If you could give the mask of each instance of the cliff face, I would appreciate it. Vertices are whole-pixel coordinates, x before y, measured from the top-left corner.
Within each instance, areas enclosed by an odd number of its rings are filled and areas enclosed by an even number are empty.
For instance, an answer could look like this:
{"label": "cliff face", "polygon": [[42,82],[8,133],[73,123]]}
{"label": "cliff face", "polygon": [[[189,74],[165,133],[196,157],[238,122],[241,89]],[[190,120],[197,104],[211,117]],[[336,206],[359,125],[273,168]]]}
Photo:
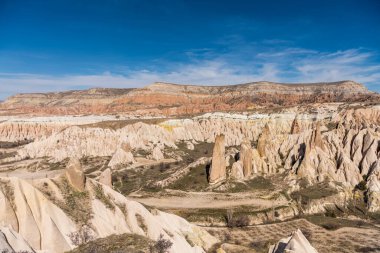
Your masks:
{"label": "cliff face", "polygon": [[205,86],[183,85],[164,83],[155,83],[142,89],[93,89],[82,91],[74,91],[55,93],[21,94],[10,97],[4,102],[0,104],[0,112],[7,115],[12,114],[56,115],[79,114],[128,113],[143,115],[176,115],[191,114],[216,111],[244,110],[260,106],[289,106],[301,104],[335,102],[380,101],[379,95],[369,91],[362,85],[351,81],[340,81],[342,82],[303,84],[288,84],[261,82],[224,86]]}

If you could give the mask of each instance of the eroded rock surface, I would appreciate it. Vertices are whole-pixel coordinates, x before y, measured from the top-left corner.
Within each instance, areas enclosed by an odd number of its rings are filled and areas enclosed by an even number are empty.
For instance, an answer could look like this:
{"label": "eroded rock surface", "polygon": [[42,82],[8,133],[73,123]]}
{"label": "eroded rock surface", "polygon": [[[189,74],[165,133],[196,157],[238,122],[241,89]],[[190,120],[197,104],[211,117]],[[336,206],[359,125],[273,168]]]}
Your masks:
{"label": "eroded rock surface", "polygon": [[65,173],[68,181],[74,188],[80,191],[83,191],[85,187],[85,180],[86,180],[80,161],[78,158],[71,158],[68,163],[67,166]]}
{"label": "eroded rock surface", "polygon": [[[64,252],[76,247],[70,237],[71,234],[79,233],[83,227],[82,220],[77,220],[82,216],[81,212],[87,213],[86,227],[94,239],[116,234],[128,233],[137,234],[156,240],[163,234],[165,239],[170,240],[173,244],[169,251],[170,253],[183,252],[195,253],[204,252],[217,242],[215,238],[202,229],[177,216],[156,210],[150,212],[142,205],[134,201],[129,200],[109,187],[102,185],[91,179],[86,180],[85,191],[82,196],[77,195],[68,202],[67,195],[71,191],[62,185],[62,179],[47,179],[35,180],[31,183],[17,178],[0,178],[1,184],[6,184],[12,191],[12,195],[7,191],[0,190],[0,223],[8,226],[15,231],[35,250],[42,250],[49,253]],[[70,208],[72,204],[82,204]],[[4,229],[0,231],[0,243],[2,233]]]}
{"label": "eroded rock surface", "polygon": [[270,247],[268,253],[317,253],[317,251],[310,243],[299,229],[296,230],[296,231],[292,233],[290,237],[282,239],[275,245]]}
{"label": "eroded rock surface", "polygon": [[222,133],[221,135],[216,136],[213,151],[211,168],[209,174],[209,182],[210,184],[214,184],[221,181],[226,179],[226,169],[225,148],[225,137]]}

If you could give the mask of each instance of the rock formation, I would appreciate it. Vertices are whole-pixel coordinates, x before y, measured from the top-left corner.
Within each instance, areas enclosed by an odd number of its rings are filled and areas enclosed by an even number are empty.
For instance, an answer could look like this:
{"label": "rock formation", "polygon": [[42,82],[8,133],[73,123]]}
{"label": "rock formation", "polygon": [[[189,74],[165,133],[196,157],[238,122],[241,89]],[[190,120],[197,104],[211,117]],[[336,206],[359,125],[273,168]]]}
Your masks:
{"label": "rock formation", "polygon": [[132,153],[127,149],[119,147],[113,155],[108,165],[109,166],[114,169],[115,168],[120,165],[125,165],[136,162],[134,158]]}
{"label": "rock formation", "polygon": [[[69,251],[75,247],[69,235],[77,233],[83,228],[80,224],[83,220],[76,220],[85,218],[90,233],[94,239],[116,234],[128,233],[141,235],[156,240],[162,234],[166,240],[170,240],[173,244],[169,251],[171,253],[184,252],[195,253],[207,251],[212,245],[218,241],[204,230],[175,215],[162,212],[157,210],[150,212],[142,205],[134,201],[129,200],[109,187],[104,186],[91,179],[86,179],[86,193],[80,197],[72,197],[70,201],[75,202],[66,202],[64,195],[70,194],[69,190],[63,185],[61,180],[41,179],[30,182],[16,178],[0,178],[0,183],[5,183],[12,189],[13,195],[9,197],[9,192],[0,189],[0,223],[13,229],[35,250],[41,250],[48,253]],[[102,198],[98,198],[96,192],[100,192],[107,197],[107,202]],[[0,234],[0,242],[4,231],[2,227]],[[7,243],[14,247],[9,239]],[[82,216],[83,212],[87,213],[87,216]]]}
{"label": "rock formation", "polygon": [[261,157],[265,157],[266,155],[266,147],[269,143],[270,133],[271,135],[268,124],[266,124],[260,135],[258,139],[257,148],[258,152]]}
{"label": "rock formation", "polygon": [[237,161],[232,164],[231,173],[231,178],[236,180],[240,180],[244,179],[243,165],[240,159],[239,161]]}
{"label": "rock formation", "polygon": [[253,152],[252,154],[253,151],[251,147],[250,141],[248,139],[244,139],[241,145],[240,154],[240,160],[242,161],[243,169],[243,173],[245,178],[249,177],[252,173],[252,162],[253,156],[252,158]]}
{"label": "rock formation", "polygon": [[112,188],[112,173],[111,169],[108,168],[102,172],[99,177],[99,182]]}
{"label": "rock formation", "polygon": [[80,191],[84,191],[85,185],[85,180],[86,180],[81,164],[79,159],[75,158],[71,158],[68,163],[67,166],[65,173],[66,177],[68,181],[76,190]]}
{"label": "rock formation", "polygon": [[209,177],[208,179],[210,184],[214,184],[221,181],[226,179],[226,169],[225,148],[225,136],[222,134],[216,136],[213,151],[211,168],[209,173]]}
{"label": "rock formation", "polygon": [[164,158],[164,156],[161,150],[157,145],[156,147],[154,147],[152,151],[151,158],[157,161],[165,159]]}
{"label": "rock formation", "polygon": [[323,150],[324,150],[324,145],[321,134],[321,129],[320,122],[318,122],[315,124],[315,128],[313,129],[307,149],[310,150],[317,147]]}
{"label": "rock formation", "polygon": [[30,246],[24,239],[24,238],[12,229],[13,228],[7,227],[0,227],[0,252],[10,253],[15,252],[22,252],[33,253],[35,252]]}
{"label": "rock formation", "polygon": [[368,177],[368,203],[369,211],[374,212],[380,211],[380,158],[373,166],[373,167]]}
{"label": "rock formation", "polygon": [[300,127],[300,125],[299,125],[297,117],[295,117],[292,123],[290,134],[299,134],[301,130]]}
{"label": "rock formation", "polygon": [[296,231],[292,233],[290,237],[282,239],[275,245],[271,246],[268,252],[269,253],[317,253],[317,250],[314,248],[312,246],[306,238],[301,231],[302,230],[297,229]]}

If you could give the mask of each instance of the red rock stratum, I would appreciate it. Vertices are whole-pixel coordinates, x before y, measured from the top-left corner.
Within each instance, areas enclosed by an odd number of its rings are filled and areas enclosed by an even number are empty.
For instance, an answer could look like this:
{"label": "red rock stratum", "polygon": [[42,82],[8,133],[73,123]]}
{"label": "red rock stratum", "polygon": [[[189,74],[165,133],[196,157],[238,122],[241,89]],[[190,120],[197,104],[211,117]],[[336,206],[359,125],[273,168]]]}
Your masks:
{"label": "red rock stratum", "polygon": [[127,113],[133,112],[144,115],[180,115],[219,111],[247,110],[263,106],[292,106],[301,104],[335,102],[363,102],[380,101],[380,95],[370,91],[363,85],[352,81],[342,81],[338,82],[301,84],[289,84],[266,82],[256,82],[244,84],[221,86],[206,86],[184,85],[165,83],[155,83],[144,88],[126,89],[98,88],[80,91],[72,91],[52,93],[41,93],[19,94],[10,97],[0,105],[1,112],[6,115],[19,114],[50,115]]}

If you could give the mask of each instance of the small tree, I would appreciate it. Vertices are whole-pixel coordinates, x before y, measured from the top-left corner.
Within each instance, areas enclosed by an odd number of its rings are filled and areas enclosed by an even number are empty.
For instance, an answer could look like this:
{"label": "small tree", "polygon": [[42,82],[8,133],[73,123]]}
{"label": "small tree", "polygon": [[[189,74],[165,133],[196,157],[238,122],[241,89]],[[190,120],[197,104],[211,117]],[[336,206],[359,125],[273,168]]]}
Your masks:
{"label": "small tree", "polygon": [[168,251],[171,247],[173,243],[169,240],[168,239],[164,239],[164,235],[162,234],[160,234],[159,238],[151,248],[151,250],[150,248],[151,253],[167,253]]}

